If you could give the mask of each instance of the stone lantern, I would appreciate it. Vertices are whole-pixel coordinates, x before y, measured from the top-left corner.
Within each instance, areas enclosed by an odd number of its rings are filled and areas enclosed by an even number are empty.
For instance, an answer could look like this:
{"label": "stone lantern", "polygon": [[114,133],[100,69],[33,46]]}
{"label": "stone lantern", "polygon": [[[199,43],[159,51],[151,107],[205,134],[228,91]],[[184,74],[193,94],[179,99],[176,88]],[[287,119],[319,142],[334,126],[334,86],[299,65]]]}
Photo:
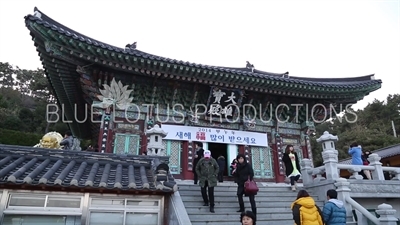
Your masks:
{"label": "stone lantern", "polygon": [[335,146],[334,142],[338,141],[338,137],[331,134],[327,131],[325,131],[321,137],[317,139],[317,143],[322,143],[323,152],[322,153],[323,163],[325,167],[326,177],[328,179],[330,179],[335,180],[339,178],[339,175],[337,167],[338,161],[338,152],[335,148]]}
{"label": "stone lantern", "polygon": [[165,156],[165,150],[163,144],[162,139],[167,136],[168,133],[163,130],[157,123],[154,127],[146,131],[146,136],[149,137],[149,141],[147,145],[147,155],[154,156]]}
{"label": "stone lantern", "polygon": [[336,151],[334,142],[338,141],[338,137],[331,134],[327,131],[325,131],[321,137],[317,139],[317,142],[322,142],[322,145],[323,151],[332,151],[330,150]]}

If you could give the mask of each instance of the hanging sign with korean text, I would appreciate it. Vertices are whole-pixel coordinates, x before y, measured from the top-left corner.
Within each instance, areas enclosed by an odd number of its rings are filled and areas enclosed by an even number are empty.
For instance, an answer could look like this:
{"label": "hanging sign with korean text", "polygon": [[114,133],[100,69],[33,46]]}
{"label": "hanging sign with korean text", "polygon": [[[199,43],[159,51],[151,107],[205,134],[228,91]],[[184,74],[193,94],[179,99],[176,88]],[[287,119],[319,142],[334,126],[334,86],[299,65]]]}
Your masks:
{"label": "hanging sign with korean text", "polygon": [[187,126],[167,125],[163,124],[161,128],[169,134],[163,139],[170,140],[193,141],[218,143],[233,144],[244,145],[257,146],[268,147],[267,133],[250,132],[234,130],[229,130],[221,128],[217,128],[197,127]]}
{"label": "hanging sign with korean text", "polygon": [[237,113],[241,113],[236,111],[240,108],[243,93],[239,90],[234,90],[222,89],[218,87],[212,87],[208,102],[207,116],[213,117],[214,116],[218,117],[221,116],[224,118],[232,118]]}

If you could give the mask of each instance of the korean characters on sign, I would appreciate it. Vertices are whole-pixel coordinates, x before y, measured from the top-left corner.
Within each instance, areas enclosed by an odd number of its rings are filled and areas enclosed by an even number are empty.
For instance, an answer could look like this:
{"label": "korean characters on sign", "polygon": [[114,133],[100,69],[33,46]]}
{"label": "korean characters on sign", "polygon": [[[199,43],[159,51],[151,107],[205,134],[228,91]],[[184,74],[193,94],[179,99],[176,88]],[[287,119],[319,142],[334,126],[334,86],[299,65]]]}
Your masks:
{"label": "korean characters on sign", "polygon": [[191,140],[191,132],[177,132],[176,135],[176,137],[179,137],[181,139],[185,139],[183,138],[190,140]]}
{"label": "korean characters on sign", "polygon": [[170,125],[163,125],[163,128],[167,135],[164,139],[169,140],[194,141],[209,142],[231,144],[247,145],[260,146],[268,146],[267,139],[267,135],[264,133],[247,132],[243,131],[231,130],[215,128],[201,127],[182,126]]}
{"label": "korean characters on sign", "polygon": [[234,114],[234,110],[238,107],[237,102],[238,100],[235,92],[233,91],[223,91],[220,89],[214,87],[212,91],[212,96],[213,100],[212,100],[208,110],[208,115],[213,116],[220,116],[222,115],[226,117],[232,117]]}
{"label": "korean characters on sign", "polygon": [[243,144],[256,144],[256,138],[251,138],[247,136],[242,136],[235,134],[235,131],[226,131],[223,133],[218,130],[214,131],[217,133],[212,132],[211,129],[203,128],[199,128],[199,130],[196,134],[196,139],[199,141],[203,141],[218,142],[222,143]]}
{"label": "korean characters on sign", "polygon": [[[227,137],[227,141],[228,139],[230,143],[237,144],[245,144],[243,143],[252,144],[256,144],[256,140],[257,139],[244,136],[243,137],[239,136],[232,135],[228,135]],[[220,135],[210,134],[210,137],[211,141],[218,142],[225,142],[225,135]]]}

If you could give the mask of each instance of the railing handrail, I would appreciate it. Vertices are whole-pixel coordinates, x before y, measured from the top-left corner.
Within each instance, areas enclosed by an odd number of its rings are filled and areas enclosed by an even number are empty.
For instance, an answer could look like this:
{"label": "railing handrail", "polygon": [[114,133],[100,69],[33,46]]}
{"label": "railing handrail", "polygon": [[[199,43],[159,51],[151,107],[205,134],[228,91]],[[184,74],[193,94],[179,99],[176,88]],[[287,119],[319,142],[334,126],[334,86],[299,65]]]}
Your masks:
{"label": "railing handrail", "polygon": [[382,170],[388,172],[394,172],[400,170],[400,168],[398,167],[390,167],[382,166]]}
{"label": "railing handrail", "polygon": [[358,165],[341,164],[340,164],[337,164],[337,168],[340,169],[348,169],[346,170],[356,168],[361,168],[361,170],[371,170],[371,171],[375,170],[375,167],[374,166]]}
{"label": "railing handrail", "polygon": [[345,201],[351,205],[352,207],[356,209],[362,214],[374,223],[374,224],[379,225],[380,223],[378,218],[372,214],[366,209],[353,199],[349,196],[346,196]]}
{"label": "railing handrail", "polygon": [[[343,164],[337,163],[336,165],[338,170],[352,170],[356,168],[359,168],[361,171],[364,170],[376,171],[376,167],[375,166],[363,165],[357,165]],[[316,167],[312,167],[307,169],[306,172],[307,174],[312,175],[321,175],[325,173],[325,165],[321,165],[323,166]],[[381,166],[382,170],[380,171],[385,172],[395,172],[399,173],[400,169],[399,167],[393,167]]]}
{"label": "railing handrail", "polygon": [[[186,208],[185,207],[181,198],[179,191],[175,192],[174,193],[171,197],[172,205],[174,207],[174,211],[179,225],[192,225],[191,221],[188,215],[187,210],[181,210]],[[177,208],[179,211],[179,212],[176,210]]]}

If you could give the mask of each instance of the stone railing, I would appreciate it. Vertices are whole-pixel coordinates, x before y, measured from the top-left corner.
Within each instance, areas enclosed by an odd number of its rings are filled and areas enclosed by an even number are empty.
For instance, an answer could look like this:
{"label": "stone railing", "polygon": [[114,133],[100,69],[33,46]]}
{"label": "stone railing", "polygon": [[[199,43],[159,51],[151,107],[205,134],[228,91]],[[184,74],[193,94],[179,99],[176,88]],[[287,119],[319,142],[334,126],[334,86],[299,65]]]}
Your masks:
{"label": "stone railing", "polygon": [[[321,199],[326,198],[326,191],[330,189],[336,189],[338,192],[338,198],[344,202],[346,207],[349,224],[354,223],[353,212],[353,208],[357,214],[357,225],[364,225],[369,224],[367,220],[375,224],[395,225],[399,219],[395,217],[396,211],[391,205],[385,204],[380,204],[375,212],[381,217],[379,219],[354,200],[352,197],[366,197],[368,194],[368,198],[396,198],[400,199],[400,168],[392,167],[383,167],[378,154],[371,154],[368,158],[370,163],[368,166],[360,165],[338,164],[338,152],[335,148],[334,142],[338,140],[337,136],[331,135],[326,131],[317,141],[322,144],[323,152],[322,150],[323,165],[319,167],[313,167],[310,159],[303,159],[301,163],[302,180],[305,188],[309,189]],[[358,174],[364,170],[370,170],[372,180],[363,180],[363,177]],[[340,177],[340,170],[347,170],[352,174],[348,180]],[[389,181],[385,181],[384,172],[388,172],[395,176]]]}
{"label": "stone railing", "polygon": [[[376,154],[371,154],[368,159],[370,163],[368,166],[361,165],[357,165],[339,164],[337,160],[328,159],[326,162],[324,159],[324,165],[319,167],[313,168],[312,163],[310,159],[303,159],[301,163],[302,177],[304,185],[315,182],[319,182],[326,179],[335,180],[340,178],[340,170],[348,170],[352,174],[349,179],[361,180],[364,178],[358,173],[364,170],[369,170],[371,173],[372,180],[385,180],[384,172],[388,172],[395,176],[391,179],[400,181],[400,168],[396,167],[383,167],[381,161],[380,163],[381,157]],[[325,175],[325,177],[322,176]]]}
{"label": "stone railing", "polygon": [[[302,177],[304,184],[311,183],[315,181],[318,182],[325,179],[330,180],[337,180],[340,176],[340,170],[348,170],[351,174],[350,179],[362,180],[364,178],[358,173],[364,170],[369,170],[371,173],[372,180],[385,180],[384,176],[384,172],[388,172],[394,175],[393,180],[400,180],[400,168],[392,167],[383,167],[381,161],[380,163],[381,157],[376,154],[370,154],[368,158],[370,163],[368,166],[360,165],[356,165],[338,164],[338,152],[335,148],[334,142],[338,141],[338,137],[330,134],[326,130],[321,137],[316,140],[321,143],[322,143],[323,151],[322,150],[323,166],[313,168],[312,163],[310,159],[302,159]],[[325,173],[325,178],[321,176]]]}
{"label": "stone railing", "polygon": [[353,215],[353,210],[354,208],[357,215],[357,225],[363,225],[368,224],[368,220],[377,225],[395,225],[399,223],[399,219],[395,217],[396,211],[391,205],[385,204],[380,204],[375,211],[379,218],[371,213],[353,199],[350,196],[351,189],[350,188],[350,182],[343,178],[338,178],[334,184],[338,193],[338,199],[344,202],[346,210],[347,218],[347,222],[354,222]]}
{"label": "stone railing", "polygon": [[180,195],[179,192],[176,192],[170,197],[169,206],[168,223],[166,224],[173,225],[192,225],[192,224],[186,210]]}

